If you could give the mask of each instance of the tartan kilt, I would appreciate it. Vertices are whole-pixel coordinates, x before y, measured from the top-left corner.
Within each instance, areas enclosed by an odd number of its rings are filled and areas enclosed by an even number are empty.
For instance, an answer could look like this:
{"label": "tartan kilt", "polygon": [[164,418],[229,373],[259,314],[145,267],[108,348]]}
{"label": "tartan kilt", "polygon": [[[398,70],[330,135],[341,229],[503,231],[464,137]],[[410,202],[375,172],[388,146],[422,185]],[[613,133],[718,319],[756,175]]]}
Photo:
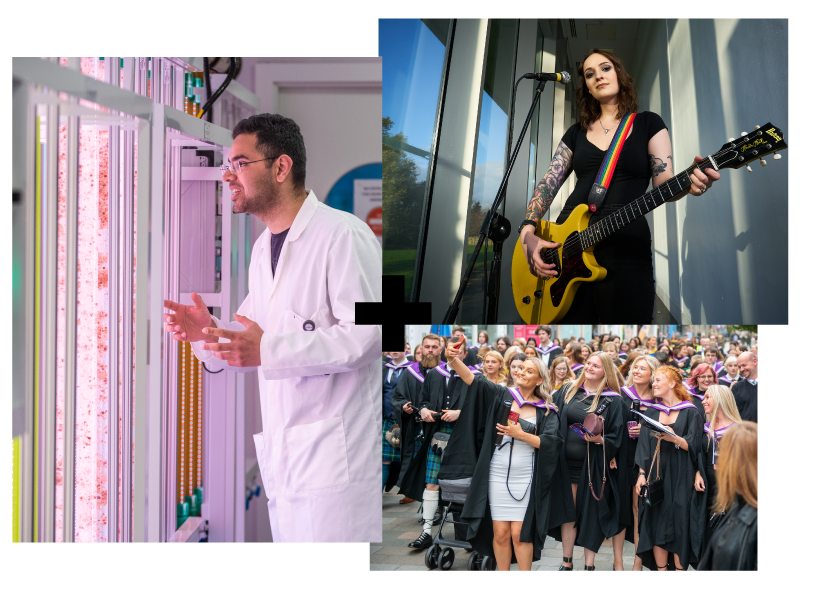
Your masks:
{"label": "tartan kilt", "polygon": [[382,462],[401,462],[401,448],[395,448],[388,443],[385,435],[390,428],[397,422],[393,416],[387,418],[383,418],[382,437]]}
{"label": "tartan kilt", "polygon": [[[441,465],[441,456],[433,452],[431,446],[428,446],[425,479],[425,483],[428,484],[438,485],[438,480],[437,475]],[[438,432],[443,433],[452,433],[453,429],[452,423],[442,422]]]}

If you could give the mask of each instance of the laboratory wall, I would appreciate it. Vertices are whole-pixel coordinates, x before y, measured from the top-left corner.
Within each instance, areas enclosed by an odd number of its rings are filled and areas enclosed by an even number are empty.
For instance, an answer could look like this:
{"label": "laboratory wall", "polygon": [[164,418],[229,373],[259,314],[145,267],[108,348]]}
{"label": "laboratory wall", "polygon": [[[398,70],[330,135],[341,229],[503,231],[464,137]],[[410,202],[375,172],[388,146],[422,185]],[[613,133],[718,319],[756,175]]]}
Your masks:
{"label": "laboratory wall", "polygon": [[[685,323],[701,323],[717,317],[723,323],[741,323],[744,318],[753,318],[756,323],[786,323],[788,318],[787,257],[788,180],[786,152],[779,162],[768,156],[766,168],[758,161],[750,165],[753,171],[724,169],[719,180],[705,197],[688,197],[653,212],[649,217],[653,235],[653,252],[658,298]],[[633,74],[639,93],[640,109],[658,112],[670,129],[675,171],[681,171],[692,163],[695,155],[713,154],[726,142],[769,122],[783,130],[788,143],[788,104],[787,99],[788,33],[787,20],[717,19],[669,20],[641,20]],[[777,73],[763,77],[759,72]]]}

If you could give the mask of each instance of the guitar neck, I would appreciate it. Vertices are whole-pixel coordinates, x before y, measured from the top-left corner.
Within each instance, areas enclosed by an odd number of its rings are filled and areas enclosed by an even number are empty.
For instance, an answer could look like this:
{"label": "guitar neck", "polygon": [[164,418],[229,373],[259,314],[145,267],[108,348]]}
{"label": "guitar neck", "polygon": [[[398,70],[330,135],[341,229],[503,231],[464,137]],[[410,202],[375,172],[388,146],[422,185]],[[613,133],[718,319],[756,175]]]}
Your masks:
{"label": "guitar neck", "polygon": [[692,171],[696,168],[703,170],[714,167],[710,162],[714,156],[707,156],[699,164],[695,164],[613,213],[589,226],[579,234],[581,241],[582,250],[588,249],[627,225],[667,202],[690,187],[692,183],[689,177]]}

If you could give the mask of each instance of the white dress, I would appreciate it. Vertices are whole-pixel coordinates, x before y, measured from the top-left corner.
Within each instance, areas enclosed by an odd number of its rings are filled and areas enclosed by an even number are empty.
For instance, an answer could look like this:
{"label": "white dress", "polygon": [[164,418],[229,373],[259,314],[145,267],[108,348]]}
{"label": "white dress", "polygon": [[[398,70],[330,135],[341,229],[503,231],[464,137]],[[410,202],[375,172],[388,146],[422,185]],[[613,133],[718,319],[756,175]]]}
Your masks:
{"label": "white dress", "polygon": [[[523,521],[531,491],[531,486],[534,447],[523,441],[516,439],[512,448],[511,458],[511,444],[506,444],[502,449],[494,452],[490,462],[489,483],[489,499],[492,520],[501,521]],[[521,419],[536,424],[536,416]],[[510,436],[505,435],[502,443],[507,443],[513,440]],[[509,492],[507,486],[508,466],[509,468]],[[516,497],[511,497],[510,492]]]}

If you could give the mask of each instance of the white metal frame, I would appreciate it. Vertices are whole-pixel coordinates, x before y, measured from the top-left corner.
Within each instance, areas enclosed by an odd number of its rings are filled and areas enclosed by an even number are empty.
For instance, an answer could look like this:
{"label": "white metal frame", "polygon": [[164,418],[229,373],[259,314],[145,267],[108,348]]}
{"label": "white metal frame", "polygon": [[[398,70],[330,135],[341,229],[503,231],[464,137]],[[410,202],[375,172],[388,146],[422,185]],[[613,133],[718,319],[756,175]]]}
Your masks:
{"label": "white metal frame", "polygon": [[[123,419],[123,465],[130,465],[130,438],[134,440],[134,497],[130,498],[130,470],[123,471],[123,540],[164,541],[174,535],[167,525],[175,519],[173,485],[168,503],[168,471],[169,429],[174,429],[165,403],[172,403],[164,393],[162,345],[169,349],[171,341],[162,328],[163,300],[170,286],[164,271],[165,210],[166,168],[166,137],[169,128],[207,145],[227,147],[232,143],[231,132],[161,104],[163,83],[158,84],[153,100],[39,58],[14,58],[13,78],[24,85],[15,92],[15,100],[26,102],[25,145],[34,145],[33,110],[29,108],[26,84],[39,85],[137,118],[138,148],[138,220],[136,284],[136,356],[134,389],[126,379],[123,385],[123,407],[129,409],[132,397],[135,401],[134,432]],[[206,463],[206,493],[212,498],[203,504],[203,515],[223,505],[224,517],[213,516],[220,540],[242,540],[244,471],[241,448],[243,421],[243,379],[238,385],[235,372],[226,372],[225,408],[216,413],[204,404],[209,435],[205,444],[213,458]],[[32,456],[33,450],[33,357],[34,275],[28,271],[23,278],[25,289],[23,323],[28,327],[22,352],[27,374],[14,385],[25,390],[25,417],[22,435],[21,493],[23,542],[32,540],[32,499],[41,498],[40,540],[53,540],[54,528],[54,433],[56,358],[46,358],[45,423],[44,436],[52,435],[41,448],[46,454],[40,467],[51,477],[51,485],[41,477],[41,494],[33,490]],[[220,297],[221,315],[227,319],[237,307],[239,293],[244,294],[244,244],[247,224],[230,215],[223,215],[223,247],[230,243],[230,256],[222,256],[222,278],[230,277],[230,288],[223,288]],[[34,239],[33,166],[29,157],[23,186],[24,198],[26,268],[33,269]],[[56,248],[46,261],[48,276],[54,275],[54,285],[47,285],[47,329],[56,331]],[[142,91],[148,81],[143,58],[138,64],[125,57],[126,87]],[[67,404],[76,381],[76,337],[72,339],[67,336],[66,395]],[[68,222],[76,227],[76,175],[69,178]],[[133,211],[130,159],[126,158],[124,211]],[[73,523],[73,487],[65,485],[65,523]],[[76,275],[76,236],[68,243],[69,273]],[[54,180],[54,197],[48,200],[56,210],[56,157],[48,158],[49,178]],[[70,326],[76,325],[76,293],[73,300],[69,294],[67,317]],[[69,147],[78,136],[77,117],[69,117]],[[109,521],[109,540],[116,540],[117,513]],[[130,276],[124,282],[121,296],[125,303],[131,291]],[[230,190],[223,190],[223,211],[230,211]],[[130,346],[123,346],[123,366],[130,366]],[[64,447],[71,458],[64,465],[73,472],[73,445]],[[49,106],[49,117],[58,117],[59,106],[57,101]],[[73,540],[73,525],[64,527],[64,540]],[[123,255],[131,259],[130,240],[124,240]],[[130,322],[130,305],[123,305],[124,321]],[[54,227],[49,226],[49,235],[56,236],[56,215],[52,215]],[[220,461],[214,452],[219,447],[228,452]],[[117,240],[112,240],[115,256],[112,266],[118,261]],[[73,443],[73,427],[63,433]],[[134,505],[133,531],[128,507]],[[56,134],[48,144],[56,153]],[[158,58],[154,58],[160,72],[165,64]],[[69,148],[69,158],[77,158],[76,150]],[[47,345],[57,338],[52,334],[46,341]],[[65,483],[73,482],[73,477],[64,477]],[[24,110],[20,101],[15,112]],[[134,227],[125,223],[124,232]],[[65,420],[74,420],[70,412]]]}

